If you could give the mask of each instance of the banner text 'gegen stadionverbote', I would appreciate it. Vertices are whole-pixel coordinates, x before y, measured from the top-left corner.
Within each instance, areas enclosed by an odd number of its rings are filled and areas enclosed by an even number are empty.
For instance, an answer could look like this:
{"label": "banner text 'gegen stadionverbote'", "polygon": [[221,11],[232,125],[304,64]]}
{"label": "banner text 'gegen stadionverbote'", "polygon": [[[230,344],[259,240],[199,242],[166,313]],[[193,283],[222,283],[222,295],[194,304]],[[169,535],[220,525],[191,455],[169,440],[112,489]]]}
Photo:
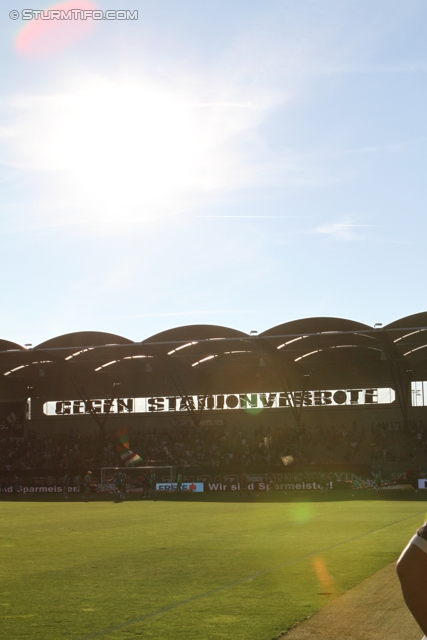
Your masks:
{"label": "banner text 'gegen stadionverbote'", "polygon": [[44,414],[48,416],[85,415],[93,413],[108,414],[156,413],[160,412],[171,413],[195,410],[220,411],[229,410],[241,410],[282,409],[301,406],[309,407],[344,406],[387,404],[393,403],[395,399],[395,391],[390,388],[379,388],[361,389],[305,391],[235,394],[198,395],[178,396],[161,396],[142,398],[126,398],[79,400],[65,400],[49,401],[43,404]]}

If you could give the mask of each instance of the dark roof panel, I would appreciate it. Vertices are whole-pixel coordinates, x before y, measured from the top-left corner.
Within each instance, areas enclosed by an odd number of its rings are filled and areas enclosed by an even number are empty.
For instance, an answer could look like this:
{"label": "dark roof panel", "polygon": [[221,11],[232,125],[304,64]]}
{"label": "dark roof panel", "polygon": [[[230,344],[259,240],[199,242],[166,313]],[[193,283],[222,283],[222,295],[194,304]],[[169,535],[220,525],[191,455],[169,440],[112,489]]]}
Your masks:
{"label": "dark roof panel", "polygon": [[415,328],[423,327],[427,327],[427,312],[422,312],[416,314],[410,315],[395,321],[385,326],[384,329]]}
{"label": "dark roof panel", "polygon": [[24,350],[26,349],[22,346],[16,343],[6,340],[0,339],[0,351],[19,350]]}
{"label": "dark roof panel", "polygon": [[60,348],[65,348],[70,347],[74,348],[83,346],[86,347],[99,346],[109,344],[132,344],[132,341],[124,337],[108,333],[95,331],[95,332],[86,331],[82,332],[78,332],[65,334],[51,339],[36,346],[35,349]]}
{"label": "dark roof panel", "polygon": [[337,331],[349,331],[372,330],[372,327],[358,322],[346,319],[330,317],[315,317],[291,321],[278,325],[260,334],[262,337],[306,334],[310,334]]}
{"label": "dark roof panel", "polygon": [[154,335],[145,340],[146,343],[177,342],[182,342],[198,340],[205,340],[221,338],[246,337],[249,335],[232,328],[214,325],[188,325],[170,329]]}

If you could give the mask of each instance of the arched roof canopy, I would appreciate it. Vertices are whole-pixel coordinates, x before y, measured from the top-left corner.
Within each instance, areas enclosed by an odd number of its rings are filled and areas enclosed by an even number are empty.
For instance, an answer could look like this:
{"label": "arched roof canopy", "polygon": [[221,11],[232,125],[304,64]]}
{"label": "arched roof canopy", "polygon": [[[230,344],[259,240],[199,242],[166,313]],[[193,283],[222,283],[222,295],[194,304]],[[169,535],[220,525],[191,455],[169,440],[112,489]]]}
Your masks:
{"label": "arched roof canopy", "polygon": [[107,398],[116,384],[123,384],[123,392],[161,394],[174,392],[172,386],[179,384],[183,392],[203,392],[203,389],[234,388],[234,380],[241,391],[258,388],[324,388],[335,380],[358,385],[367,380],[394,387],[394,381],[427,380],[427,311],[406,317],[379,328],[342,318],[319,317],[296,320],[278,325],[258,335],[250,335],[232,328],[215,325],[186,325],[158,333],[140,342],[134,342],[124,337],[104,332],[75,332],[53,338],[30,350],[6,340],[0,340],[0,373],[5,394],[21,388],[24,395],[30,386],[35,388],[39,397],[48,394],[67,397],[61,389],[71,389],[76,379],[86,387],[87,394],[102,394]]}
{"label": "arched roof canopy", "polygon": [[375,345],[375,340],[372,336],[373,328],[367,325],[347,319],[328,317],[316,317],[292,321],[276,326],[260,334],[259,339],[270,346],[282,363],[283,367],[293,371],[295,380],[310,373],[318,361],[311,356],[315,354],[339,348],[348,350],[360,347],[369,347]]}
{"label": "arched roof canopy", "polygon": [[49,354],[49,357],[56,361],[65,361],[72,365],[78,364],[85,364],[90,370],[95,370],[101,365],[105,363],[116,359],[121,356],[124,348],[128,352],[134,343],[125,337],[114,334],[103,332],[91,332],[85,331],[66,334],[51,339],[40,344],[35,347],[34,351]]}
{"label": "arched roof canopy", "polygon": [[158,350],[171,357],[178,358],[182,361],[192,366],[207,358],[216,356],[226,352],[246,350],[249,346],[244,342],[251,337],[240,331],[226,327],[214,325],[188,325],[157,334],[144,341],[144,344],[153,345]]}
{"label": "arched roof canopy", "polygon": [[18,350],[23,351],[27,350],[23,346],[13,342],[7,340],[1,339],[0,340],[0,351],[13,351]]}
{"label": "arched roof canopy", "polygon": [[384,326],[384,330],[396,330],[403,329],[404,331],[409,328],[427,327],[427,312],[421,312],[419,313],[410,315],[397,320]]}
{"label": "arched roof canopy", "polygon": [[[333,332],[310,335],[304,335],[299,338],[288,341],[277,346],[278,351],[289,356],[296,362],[303,360],[309,355],[313,353],[332,350],[355,349],[361,348],[382,351],[381,346],[372,335],[359,333],[337,333]],[[347,356],[350,351],[346,351]]]}
{"label": "arched roof canopy", "polygon": [[297,320],[278,325],[261,333],[260,337],[267,337],[278,344],[282,343],[284,338],[292,339],[304,335],[318,334],[334,332],[345,332],[372,331],[372,327],[358,322],[346,319],[330,317],[315,317]]}
{"label": "arched roof canopy", "polygon": [[165,343],[165,351],[170,351],[169,346],[174,343],[181,344],[190,341],[216,340],[221,339],[244,338],[249,336],[241,331],[227,327],[215,325],[187,325],[167,330],[154,335],[145,340],[144,343]]}
{"label": "arched roof canopy", "polygon": [[49,349],[72,348],[77,349],[80,347],[92,347],[110,345],[115,345],[132,344],[132,341],[124,337],[109,333],[103,332],[96,332],[84,331],[65,334],[51,339],[39,344],[34,348],[38,350]]}
{"label": "arched roof canopy", "polygon": [[420,359],[425,359],[427,355],[427,312],[424,312],[406,317],[387,325],[383,329],[389,336],[401,358],[406,360],[409,366],[411,362],[417,363]]}
{"label": "arched roof canopy", "polygon": [[28,364],[32,359],[31,352],[27,349],[20,345],[6,340],[0,340],[0,351],[2,352],[0,356],[0,375],[15,367]]}

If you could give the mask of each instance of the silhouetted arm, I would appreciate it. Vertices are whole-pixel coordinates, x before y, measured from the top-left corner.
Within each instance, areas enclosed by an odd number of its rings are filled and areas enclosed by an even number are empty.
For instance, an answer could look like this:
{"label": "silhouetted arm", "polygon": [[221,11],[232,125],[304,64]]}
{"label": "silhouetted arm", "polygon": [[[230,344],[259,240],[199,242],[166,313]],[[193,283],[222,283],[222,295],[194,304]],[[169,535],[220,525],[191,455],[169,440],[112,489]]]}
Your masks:
{"label": "silhouetted arm", "polygon": [[408,607],[417,622],[427,637],[427,540],[418,536],[414,536],[401,555],[397,563],[397,572],[401,585],[403,596]]}

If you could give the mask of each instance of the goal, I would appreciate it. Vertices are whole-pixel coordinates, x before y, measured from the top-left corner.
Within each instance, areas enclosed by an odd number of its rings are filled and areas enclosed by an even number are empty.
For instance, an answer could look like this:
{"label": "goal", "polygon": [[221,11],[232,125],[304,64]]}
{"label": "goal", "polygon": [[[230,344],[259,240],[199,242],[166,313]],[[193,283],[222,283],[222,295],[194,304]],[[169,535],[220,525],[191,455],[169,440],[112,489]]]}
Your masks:
{"label": "goal", "polygon": [[100,493],[115,493],[114,484],[112,479],[117,469],[125,476],[125,480],[124,484],[126,493],[138,493],[143,494],[145,490],[150,490],[150,476],[154,472],[156,479],[156,484],[161,483],[173,483],[175,475],[176,468],[172,466],[140,466],[138,467],[105,467],[101,468],[101,475],[99,489]]}

